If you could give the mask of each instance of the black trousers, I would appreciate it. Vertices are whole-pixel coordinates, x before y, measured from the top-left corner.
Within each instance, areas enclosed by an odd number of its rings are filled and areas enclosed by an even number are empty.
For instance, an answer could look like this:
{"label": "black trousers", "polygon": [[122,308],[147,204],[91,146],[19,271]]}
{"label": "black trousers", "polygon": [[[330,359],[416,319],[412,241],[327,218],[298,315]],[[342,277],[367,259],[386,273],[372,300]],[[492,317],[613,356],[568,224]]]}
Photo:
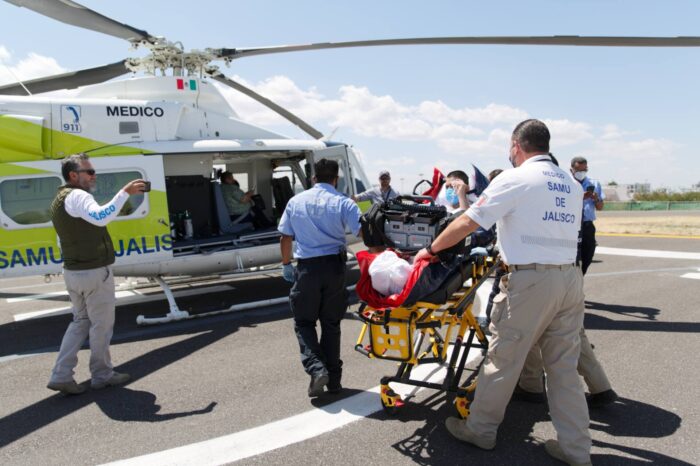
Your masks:
{"label": "black trousers", "polygon": [[[345,254],[298,260],[295,272],[295,281],[290,293],[290,304],[294,319],[295,331],[299,344],[302,365],[308,375],[320,375],[325,373],[329,374],[329,386],[339,385],[342,374],[342,361],[340,357],[341,331],[341,321],[347,309],[347,291],[345,287]],[[316,328],[316,321],[320,321],[321,335],[319,340]]]}
{"label": "black trousers", "polygon": [[583,221],[581,231],[580,253],[582,273],[585,274],[592,261],[596,247],[596,241],[595,236],[596,230],[593,221]]}

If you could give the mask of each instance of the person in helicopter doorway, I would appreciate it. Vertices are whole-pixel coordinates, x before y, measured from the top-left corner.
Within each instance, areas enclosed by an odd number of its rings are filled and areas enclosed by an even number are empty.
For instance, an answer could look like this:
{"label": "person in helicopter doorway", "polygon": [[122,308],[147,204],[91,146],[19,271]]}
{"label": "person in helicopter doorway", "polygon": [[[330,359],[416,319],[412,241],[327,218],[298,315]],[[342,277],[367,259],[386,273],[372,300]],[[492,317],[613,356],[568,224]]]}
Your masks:
{"label": "person in helicopter doorway", "polygon": [[255,192],[252,190],[245,192],[241,189],[238,182],[229,171],[221,172],[220,179],[223,197],[231,219],[235,223],[244,223],[249,222],[253,223],[255,229],[262,229],[275,226],[267,217],[263,211],[254,201]]}

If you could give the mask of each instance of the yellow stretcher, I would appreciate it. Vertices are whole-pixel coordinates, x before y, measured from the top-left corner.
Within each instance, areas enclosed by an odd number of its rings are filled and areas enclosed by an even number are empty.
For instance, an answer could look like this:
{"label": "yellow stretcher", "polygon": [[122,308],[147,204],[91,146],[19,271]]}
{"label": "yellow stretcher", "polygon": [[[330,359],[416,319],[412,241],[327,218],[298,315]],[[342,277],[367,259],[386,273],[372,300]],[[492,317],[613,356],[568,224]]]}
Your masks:
{"label": "yellow stretcher", "polygon": [[[444,297],[447,290],[446,302],[436,303],[430,297],[411,306],[379,309],[366,305],[360,307],[358,314],[364,323],[354,349],[370,358],[398,361],[400,365],[395,375],[382,377],[380,393],[382,406],[386,412],[393,415],[404,403],[400,396],[389,385],[394,382],[442,391],[455,394],[455,406],[461,418],[468,417],[469,396],[476,389],[476,376],[481,363],[474,369],[465,369],[470,349],[479,347],[484,355],[488,348],[488,341],[472,313],[472,308],[477,290],[499,265],[498,258],[475,256],[466,265],[466,274],[459,273],[447,280],[440,295]],[[411,370],[419,365],[429,363],[446,365],[446,376],[440,384],[411,378]],[[466,370],[467,374],[465,381],[461,381]],[[474,342],[475,335],[478,342]]]}

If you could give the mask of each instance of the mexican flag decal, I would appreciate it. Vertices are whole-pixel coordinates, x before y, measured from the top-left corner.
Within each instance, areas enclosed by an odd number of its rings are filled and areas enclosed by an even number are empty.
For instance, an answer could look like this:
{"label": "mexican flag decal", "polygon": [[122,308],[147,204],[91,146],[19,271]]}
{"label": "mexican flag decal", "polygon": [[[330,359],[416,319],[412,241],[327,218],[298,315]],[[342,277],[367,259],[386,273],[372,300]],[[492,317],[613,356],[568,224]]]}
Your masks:
{"label": "mexican flag decal", "polygon": [[186,79],[178,78],[176,81],[177,89],[179,90],[183,90],[187,89],[192,90],[197,90],[197,85],[196,80],[192,79]]}

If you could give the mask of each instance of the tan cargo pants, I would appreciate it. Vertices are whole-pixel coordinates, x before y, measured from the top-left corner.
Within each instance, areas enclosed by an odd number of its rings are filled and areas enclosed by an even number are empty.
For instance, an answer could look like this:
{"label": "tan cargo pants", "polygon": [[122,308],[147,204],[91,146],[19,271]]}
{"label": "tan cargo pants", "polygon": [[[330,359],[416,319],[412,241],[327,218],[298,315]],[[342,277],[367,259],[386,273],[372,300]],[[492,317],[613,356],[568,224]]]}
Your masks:
{"label": "tan cargo pants", "polygon": [[528,353],[535,343],[539,343],[546,373],[550,413],[562,449],[567,456],[577,462],[585,463],[590,461],[591,438],[588,430],[589,418],[584,392],[577,370],[580,348],[579,336],[584,313],[583,279],[579,268],[566,264],[560,268],[538,267],[532,270],[521,270],[508,274],[501,283],[501,292],[495,297],[490,329],[493,336],[486,359],[479,373],[475,397],[467,423],[469,429],[481,437],[495,440],[498,428],[519,377]]}
{"label": "tan cargo pants", "polygon": [[109,347],[112,336],[115,316],[115,298],[114,277],[110,266],[100,268],[78,271],[64,270],[64,279],[72,305],[73,318],[64,335],[50,381],[57,383],[68,382],[72,380],[78,361],[77,354],[88,336],[91,350],[89,366],[93,385],[105,382],[114,374],[110,354]]}
{"label": "tan cargo pants", "polygon": [[[608,390],[612,388],[605,372],[597,359],[583,327],[580,332],[581,350],[577,369],[579,373],[584,379],[590,393],[595,394]],[[543,365],[540,347],[536,344],[531,350],[527,357],[520,377],[519,384],[522,389],[530,392],[541,393],[544,391],[543,384]]]}

